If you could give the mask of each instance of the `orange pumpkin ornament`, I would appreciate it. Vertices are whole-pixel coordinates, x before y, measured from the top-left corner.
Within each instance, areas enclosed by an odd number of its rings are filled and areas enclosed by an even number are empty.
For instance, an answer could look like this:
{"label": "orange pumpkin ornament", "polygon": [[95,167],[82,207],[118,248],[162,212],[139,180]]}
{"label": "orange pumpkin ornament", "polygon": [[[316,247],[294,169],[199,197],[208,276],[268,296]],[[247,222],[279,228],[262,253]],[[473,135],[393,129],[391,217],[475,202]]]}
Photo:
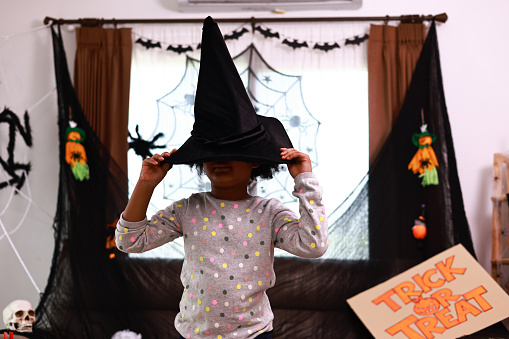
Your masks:
{"label": "orange pumpkin ornament", "polygon": [[425,204],[421,204],[421,215],[415,220],[414,225],[412,228],[412,232],[415,239],[421,240],[425,238],[427,234],[427,229],[425,221],[424,213],[425,209]]}
{"label": "orange pumpkin ornament", "polygon": [[426,237],[427,233],[427,229],[425,224],[421,224],[420,221],[421,220],[416,220],[416,222],[414,226],[412,228],[413,236],[417,239],[423,239]]}
{"label": "orange pumpkin ornament", "polygon": [[119,220],[118,217],[115,221],[110,224],[106,224],[106,230],[108,234],[106,240],[105,248],[110,252],[109,257],[110,259],[114,259],[116,255],[115,256],[116,244],[115,236],[116,226]]}

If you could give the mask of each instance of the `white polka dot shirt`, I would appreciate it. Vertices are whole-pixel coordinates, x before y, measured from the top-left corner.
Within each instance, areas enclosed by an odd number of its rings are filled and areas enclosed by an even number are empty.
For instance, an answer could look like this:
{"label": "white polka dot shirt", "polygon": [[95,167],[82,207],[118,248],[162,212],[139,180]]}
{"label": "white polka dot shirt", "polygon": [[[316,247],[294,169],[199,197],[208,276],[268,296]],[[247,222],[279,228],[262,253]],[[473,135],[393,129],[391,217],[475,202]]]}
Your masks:
{"label": "white polka dot shirt", "polygon": [[302,173],[296,177],[293,195],[299,199],[300,218],[277,199],[266,199],[256,196],[237,201],[215,199],[209,192],[193,194],[188,198],[177,201],[153,216],[150,221],[128,222],[121,217],[116,229],[116,244],[121,251],[132,253],[144,252],[184,236],[185,256],[181,274],[184,290],[180,304],[180,311],[175,320],[176,329],[185,338],[254,338],[261,333],[272,330],[273,315],[266,292],[276,281],[273,267],[275,246],[300,257],[315,258],[324,254],[328,246],[328,225],[322,200],[322,190],[313,173]]}

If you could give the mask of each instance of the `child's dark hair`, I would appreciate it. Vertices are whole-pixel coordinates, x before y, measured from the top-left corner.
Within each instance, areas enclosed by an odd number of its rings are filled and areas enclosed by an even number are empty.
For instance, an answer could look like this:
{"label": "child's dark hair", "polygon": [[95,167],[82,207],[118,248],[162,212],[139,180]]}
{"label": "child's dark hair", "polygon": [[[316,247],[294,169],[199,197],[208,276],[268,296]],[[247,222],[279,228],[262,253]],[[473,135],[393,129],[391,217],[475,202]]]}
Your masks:
{"label": "child's dark hair", "polygon": [[[250,183],[254,180],[258,178],[265,179],[272,179],[274,174],[278,172],[280,168],[278,164],[260,164],[259,166],[253,169],[251,174]],[[196,168],[199,175],[202,175],[204,171],[203,163],[196,163],[188,165],[192,168]]]}

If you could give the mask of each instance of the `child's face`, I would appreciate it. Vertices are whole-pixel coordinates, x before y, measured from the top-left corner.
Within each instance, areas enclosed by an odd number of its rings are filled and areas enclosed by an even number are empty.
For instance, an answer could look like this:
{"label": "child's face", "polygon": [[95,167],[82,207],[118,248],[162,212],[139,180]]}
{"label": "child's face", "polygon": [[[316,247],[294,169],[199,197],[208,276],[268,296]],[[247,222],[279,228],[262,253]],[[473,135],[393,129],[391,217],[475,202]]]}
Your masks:
{"label": "child's face", "polygon": [[225,188],[242,186],[246,187],[249,182],[253,168],[257,167],[260,165],[237,161],[217,161],[213,162],[203,162],[203,168],[205,173],[211,182],[212,187]]}

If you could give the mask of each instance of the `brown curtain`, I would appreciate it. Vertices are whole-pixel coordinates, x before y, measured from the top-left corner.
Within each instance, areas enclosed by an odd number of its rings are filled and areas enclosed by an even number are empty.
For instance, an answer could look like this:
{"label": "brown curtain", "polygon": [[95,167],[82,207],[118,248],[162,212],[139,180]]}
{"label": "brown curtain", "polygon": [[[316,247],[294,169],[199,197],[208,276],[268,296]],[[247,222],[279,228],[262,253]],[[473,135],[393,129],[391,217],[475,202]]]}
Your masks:
{"label": "brown curtain", "polygon": [[75,65],[74,86],[79,101],[83,109],[85,117],[101,141],[109,151],[113,159],[123,171],[127,174],[128,128],[128,115],[131,59],[132,45],[131,28],[115,29],[105,29],[97,27],[83,27],[76,30],[77,47]]}
{"label": "brown curtain", "polygon": [[403,23],[398,26],[382,25],[371,25],[369,37],[368,54],[369,102],[369,130],[370,138],[369,143],[370,163],[371,165],[390,132],[400,110],[412,77],[415,66],[420,55],[425,38],[425,26],[421,23],[417,24],[409,23]]}

